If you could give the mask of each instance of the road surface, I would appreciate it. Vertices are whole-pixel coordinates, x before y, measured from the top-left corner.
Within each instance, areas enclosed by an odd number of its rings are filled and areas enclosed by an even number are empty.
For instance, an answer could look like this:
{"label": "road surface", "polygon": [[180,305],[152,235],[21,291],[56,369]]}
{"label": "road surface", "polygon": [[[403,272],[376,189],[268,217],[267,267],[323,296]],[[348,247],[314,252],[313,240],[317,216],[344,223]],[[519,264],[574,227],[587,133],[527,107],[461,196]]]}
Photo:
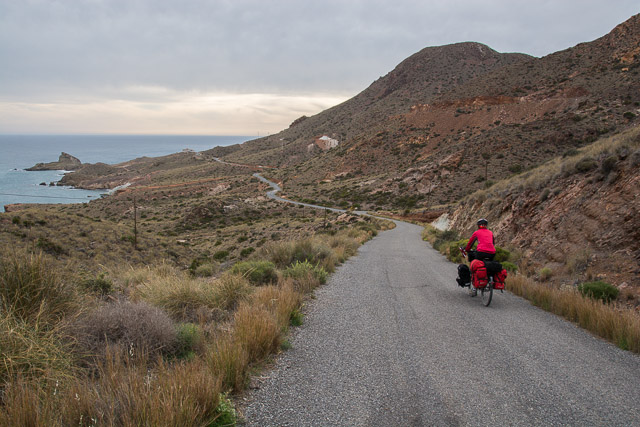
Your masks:
{"label": "road surface", "polygon": [[263,373],[265,378],[248,395],[243,414],[247,426],[397,426],[608,425],[625,426],[640,425],[640,356],[619,349],[566,321],[532,306],[527,301],[507,293],[496,293],[490,307],[486,307],[455,284],[456,267],[420,239],[421,227],[399,222],[397,228],[382,233],[361,247],[358,256],[351,258],[331,276],[328,284],[316,290],[316,299],[308,306],[304,325],[294,330],[290,340],[292,348],[280,356],[273,368]]}

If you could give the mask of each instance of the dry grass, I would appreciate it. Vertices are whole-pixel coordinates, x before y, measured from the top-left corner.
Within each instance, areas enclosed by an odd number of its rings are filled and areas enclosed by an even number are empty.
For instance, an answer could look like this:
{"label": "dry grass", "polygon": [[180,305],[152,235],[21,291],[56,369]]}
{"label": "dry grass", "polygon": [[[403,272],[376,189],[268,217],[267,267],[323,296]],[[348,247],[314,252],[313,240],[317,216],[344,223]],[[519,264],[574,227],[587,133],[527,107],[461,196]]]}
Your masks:
{"label": "dry grass", "polygon": [[613,304],[608,304],[582,296],[576,289],[558,289],[551,286],[537,284],[527,277],[520,275],[511,275],[507,280],[507,289],[517,295],[524,297],[535,305],[576,323],[583,328],[613,343],[619,347],[640,354],[640,316],[632,310]]}
{"label": "dry grass", "polygon": [[252,298],[253,304],[266,309],[275,317],[278,327],[282,330],[286,330],[289,325],[292,313],[301,306],[303,295],[295,290],[293,280],[284,278],[280,285],[263,287],[256,291]]}
{"label": "dry grass", "polygon": [[517,189],[542,189],[560,176],[574,173],[577,164],[587,158],[599,158],[625,148],[634,150],[640,147],[640,128],[635,127],[612,137],[600,139],[593,143],[577,150],[576,155],[567,157],[558,157],[532,170],[498,182],[487,191],[480,190],[468,196],[467,200],[474,202],[483,201],[488,195],[492,196]]}
{"label": "dry grass", "polygon": [[84,377],[65,383],[43,385],[39,383],[17,381],[6,388],[4,399],[5,403],[0,412],[0,425],[120,425],[125,426],[158,425],[202,426],[210,425],[216,417],[221,387],[221,383],[202,360],[197,359],[185,364],[169,364],[161,360],[154,364],[154,369],[150,372],[148,363],[133,362],[120,351],[113,351],[100,367],[97,382]]}
{"label": "dry grass", "polygon": [[196,321],[202,316],[203,310],[218,310],[231,311],[253,291],[247,279],[239,275],[225,274],[217,279],[190,278],[187,274],[177,272],[171,275],[161,276],[152,275],[132,290],[132,298],[144,300],[167,311],[174,319],[184,321]]}
{"label": "dry grass", "polygon": [[250,361],[258,361],[279,349],[282,337],[275,317],[270,310],[257,305],[242,303],[234,315],[234,336],[243,346],[246,350]]}
{"label": "dry grass", "polygon": [[74,355],[70,352],[69,341],[58,327],[53,327],[39,323],[31,324],[16,318],[7,313],[2,313],[0,317],[0,384],[21,377],[26,379],[33,378],[48,378],[53,380],[73,375],[74,370]]}
{"label": "dry grass", "polygon": [[230,390],[236,392],[241,391],[245,386],[248,374],[249,356],[246,348],[230,333],[222,333],[215,337],[215,338],[207,350],[205,357],[209,368],[215,375],[221,379],[223,390]]}
{"label": "dry grass", "polygon": [[22,320],[34,324],[46,325],[58,322],[68,313],[76,308],[78,304],[75,289],[60,277],[57,270],[42,253],[34,254],[19,251],[15,253],[5,253],[0,256],[0,310]]}

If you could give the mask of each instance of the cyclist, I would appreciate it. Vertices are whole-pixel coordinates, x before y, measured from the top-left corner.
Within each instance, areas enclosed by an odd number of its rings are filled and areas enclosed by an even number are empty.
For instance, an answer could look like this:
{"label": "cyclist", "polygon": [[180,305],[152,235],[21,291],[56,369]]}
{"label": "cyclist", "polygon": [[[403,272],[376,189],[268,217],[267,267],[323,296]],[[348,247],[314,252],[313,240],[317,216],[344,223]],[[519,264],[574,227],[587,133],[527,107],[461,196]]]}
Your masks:
{"label": "cyclist", "polygon": [[[487,228],[488,222],[486,219],[482,218],[477,221],[478,229],[473,233],[467,245],[464,250],[468,255],[468,259],[469,263],[475,259],[484,261],[487,260],[491,261],[494,259],[496,251],[494,244],[495,244],[495,239],[493,233]],[[472,284],[469,291],[470,295],[475,296],[477,292]],[[476,241],[478,242],[476,251],[472,251],[471,249]]]}
{"label": "cyclist", "polygon": [[[495,239],[493,233],[487,228],[488,222],[486,219],[482,218],[477,221],[478,229],[472,235],[464,251],[468,253],[468,259],[470,263],[473,259],[486,260],[493,260],[495,256],[496,250],[494,245],[495,243]],[[479,242],[475,251],[470,251],[476,241]]]}

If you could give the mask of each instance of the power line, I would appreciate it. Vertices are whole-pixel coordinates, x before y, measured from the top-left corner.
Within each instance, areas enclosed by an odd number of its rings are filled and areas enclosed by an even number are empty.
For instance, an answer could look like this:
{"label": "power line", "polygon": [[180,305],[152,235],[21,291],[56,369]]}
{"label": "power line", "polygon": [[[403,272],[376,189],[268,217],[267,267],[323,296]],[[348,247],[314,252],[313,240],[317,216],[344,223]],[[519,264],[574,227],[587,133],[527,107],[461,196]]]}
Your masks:
{"label": "power line", "polygon": [[71,197],[54,196],[32,195],[19,194],[9,193],[0,193],[0,195],[5,196],[10,196],[29,197],[40,198],[61,199],[69,199],[82,200],[86,200],[90,197],[95,197],[93,196],[87,196],[87,198]]}

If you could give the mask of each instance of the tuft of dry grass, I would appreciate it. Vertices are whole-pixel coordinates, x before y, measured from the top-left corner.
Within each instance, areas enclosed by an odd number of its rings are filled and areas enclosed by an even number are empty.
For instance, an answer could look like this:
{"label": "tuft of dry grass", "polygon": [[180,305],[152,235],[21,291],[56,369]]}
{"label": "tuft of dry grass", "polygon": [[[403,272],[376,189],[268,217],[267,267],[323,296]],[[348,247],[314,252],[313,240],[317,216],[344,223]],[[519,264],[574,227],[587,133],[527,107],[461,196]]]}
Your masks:
{"label": "tuft of dry grass", "polygon": [[241,276],[227,273],[216,279],[191,278],[184,274],[176,273],[168,276],[151,276],[132,290],[132,298],[144,300],[167,311],[174,319],[184,321],[192,321],[197,320],[202,309],[215,310],[232,310],[253,291],[247,279]]}
{"label": "tuft of dry grass", "polygon": [[295,290],[293,280],[289,279],[283,279],[281,283],[277,286],[273,285],[260,288],[252,297],[252,303],[267,310],[276,318],[277,326],[283,331],[288,328],[292,314],[301,304],[303,295]]}
{"label": "tuft of dry grass", "polygon": [[53,327],[39,323],[31,324],[16,318],[7,313],[1,313],[0,318],[0,384],[20,377],[25,379],[36,378],[44,378],[57,379],[73,375],[74,370],[74,358],[70,350],[68,341],[59,326]]}
{"label": "tuft of dry grass", "polygon": [[517,274],[509,276],[506,285],[508,290],[515,294],[523,297],[535,305],[576,323],[583,328],[613,343],[619,347],[640,354],[640,316],[632,310],[613,304],[606,304],[600,301],[584,297],[575,289],[558,289],[551,286],[537,284],[527,277]]}
{"label": "tuft of dry grass", "polygon": [[244,388],[247,378],[249,362],[249,356],[246,348],[230,333],[224,333],[217,335],[206,352],[205,358],[209,369],[215,375],[220,378],[223,390],[230,390],[236,392],[240,391]]}
{"label": "tuft of dry grass", "polygon": [[32,254],[20,251],[12,254],[5,253],[0,256],[0,311],[4,312],[30,323],[49,324],[60,321],[66,314],[77,308],[77,295],[74,288],[62,279],[57,270],[42,253]]}
{"label": "tuft of dry grass", "polygon": [[245,349],[251,362],[260,360],[271,353],[275,352],[279,349],[282,337],[281,332],[275,317],[270,310],[257,305],[242,303],[234,315],[234,336]]}

